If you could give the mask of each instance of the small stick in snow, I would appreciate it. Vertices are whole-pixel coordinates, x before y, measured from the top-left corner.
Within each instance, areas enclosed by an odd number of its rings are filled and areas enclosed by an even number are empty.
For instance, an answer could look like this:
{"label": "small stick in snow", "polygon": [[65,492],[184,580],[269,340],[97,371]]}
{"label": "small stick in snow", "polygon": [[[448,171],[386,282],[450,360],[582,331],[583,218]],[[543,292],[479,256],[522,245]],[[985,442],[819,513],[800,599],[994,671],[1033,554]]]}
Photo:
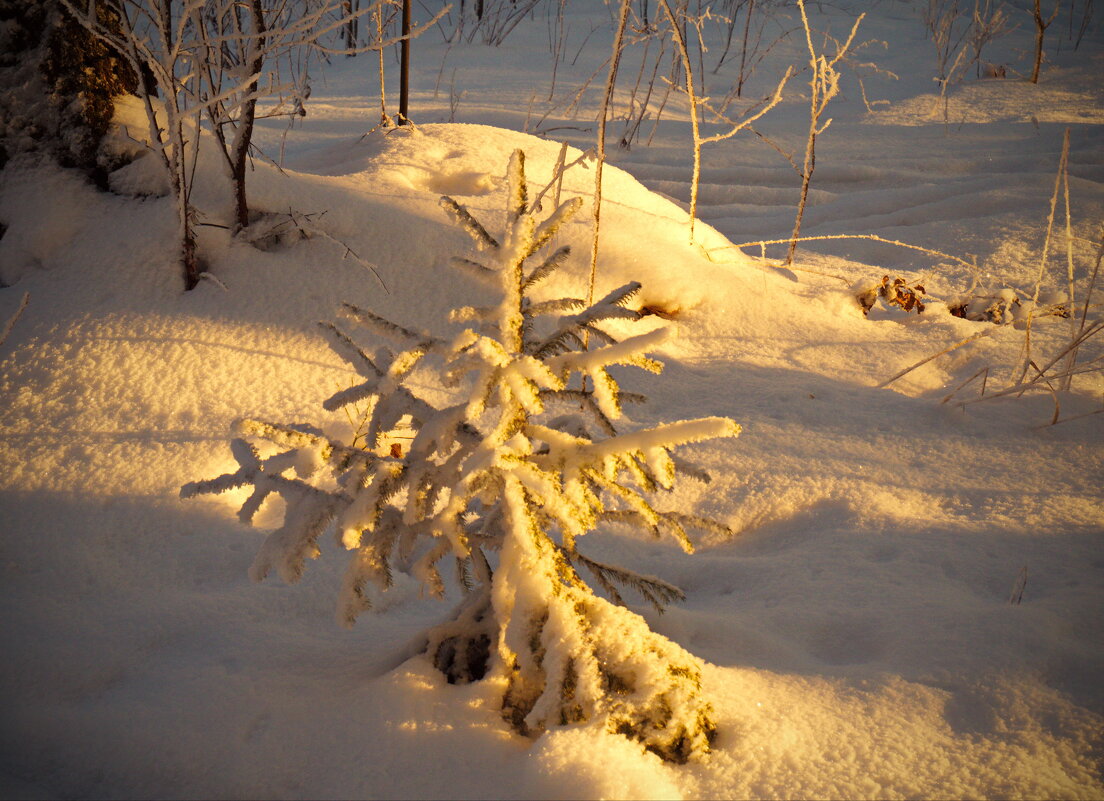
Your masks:
{"label": "small stick in snow", "polygon": [[1019,605],[1022,601],[1023,594],[1026,586],[1028,575],[1026,564],[1021,570],[1014,585],[1012,593],[1009,599],[1009,605]]}
{"label": "small stick in snow", "polygon": [[[944,404],[951,400],[957,393],[984,373],[987,375],[989,367],[985,366],[980,369],[959,385],[940,401]],[[985,382],[983,378],[982,393],[980,394],[984,395]]]}
{"label": "small stick in snow", "polygon": [[1055,425],[1080,419],[1102,413],[1104,413],[1104,408],[1102,408],[1063,419],[1059,419],[1046,424],[1041,425],[1034,427],[1037,429],[1041,429],[1048,428]]}
{"label": "small stick in snow", "polygon": [[14,314],[7,322],[4,327],[3,331],[0,335],[0,346],[4,343],[10,334],[15,324],[25,310],[29,302],[29,292],[25,292],[18,308]]}
{"label": "small stick in snow", "polygon": [[228,292],[229,290],[225,283],[212,273],[205,271],[199,274],[198,278],[201,280],[207,280],[219,287],[223,292]]}

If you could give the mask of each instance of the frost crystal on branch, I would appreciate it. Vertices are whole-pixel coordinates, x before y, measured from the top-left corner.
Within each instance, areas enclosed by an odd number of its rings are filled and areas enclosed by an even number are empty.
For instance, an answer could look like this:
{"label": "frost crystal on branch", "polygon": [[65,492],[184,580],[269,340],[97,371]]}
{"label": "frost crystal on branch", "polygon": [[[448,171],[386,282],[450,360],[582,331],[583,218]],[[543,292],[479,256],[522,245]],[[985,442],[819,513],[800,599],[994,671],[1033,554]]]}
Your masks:
{"label": "frost crystal on branch", "polygon": [[[662,365],[645,354],[667,335],[663,329],[618,341],[601,327],[605,321],[640,318],[628,305],[640,285],[628,283],[590,306],[570,297],[534,303],[528,292],[568,260],[569,246],[538,256],[582,204],[570,199],[539,223],[528,206],[523,152],[516,151],[507,170],[505,232],[497,239],[461,205],[446,196],[440,204],[482,251],[482,260],[454,259],[451,263],[492,290],[489,306],[454,310],[452,320],[469,324],[449,338],[414,332],[347,303],[341,311],[346,320],[398,347],[369,354],[345,329],[322,323],[324,334],[365,380],[325,400],[326,410],[344,409],[362,419],[352,446],[310,427],[243,421],[238,434],[277,447],[267,458],[243,438],[232,443],[238,471],[183,487],[182,497],[253,486],[240,515],[248,521],[267,496],[275,492],[286,501],[285,523],[264,542],[250,575],[259,580],[274,568],[288,581],[296,581],[326,528],[351,555],[339,597],[338,618],[346,625],[371,604],[365,587],[388,588],[394,567],[406,566],[436,596],[446,593],[441,563],[451,556],[466,598],[452,620],[428,632],[427,654],[453,683],[489,679],[502,689],[502,715],[519,733],[536,734],[552,726],[595,720],[674,762],[705,752],[715,730],[711,708],[701,692],[701,661],[649,629],[643,618],[625,608],[621,590],[629,588],[658,609],[684,597],[682,591],[658,578],[590,559],[579,550],[579,540],[604,521],[639,526],[693,551],[689,530],[728,531],[721,523],[654,507],[656,492],[672,487],[678,472],[707,480],[703,472],[672,457],[672,447],[739,433],[739,426],[724,417],[679,421],[643,430],[617,431],[623,397],[609,367],[626,364],[659,373]],[[455,391],[448,405],[431,404],[406,383],[416,369]],[[573,374],[585,376],[591,389],[569,389]],[[412,439],[400,442],[394,437],[399,426],[408,426]],[[595,595],[583,572],[612,600]]]}

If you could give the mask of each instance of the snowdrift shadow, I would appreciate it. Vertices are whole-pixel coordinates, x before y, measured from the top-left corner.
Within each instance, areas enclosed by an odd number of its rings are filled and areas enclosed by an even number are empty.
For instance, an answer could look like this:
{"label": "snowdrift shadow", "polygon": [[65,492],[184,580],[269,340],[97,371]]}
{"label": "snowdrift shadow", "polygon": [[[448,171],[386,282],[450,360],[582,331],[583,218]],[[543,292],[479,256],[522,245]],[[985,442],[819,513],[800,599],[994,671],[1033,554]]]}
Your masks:
{"label": "snowdrift shadow", "polygon": [[[0,767],[16,780],[60,796],[162,796],[171,786],[188,795],[219,797],[369,796],[385,774],[415,795],[448,795],[449,775],[421,770],[428,750],[442,759],[465,749],[501,755],[505,772],[514,750],[489,747],[508,736],[441,687],[422,697],[415,685],[445,681],[419,660],[388,674],[394,653],[416,632],[447,613],[449,605],[410,597],[383,615],[366,615],[352,632],[333,623],[333,593],[341,564],[324,557],[295,588],[273,581],[254,586],[245,576],[261,535],[199,504],[154,497],[109,497],[43,492],[0,493],[0,516],[4,521],[3,647],[4,757]],[[300,788],[296,783],[310,765],[329,764],[330,787]]]}

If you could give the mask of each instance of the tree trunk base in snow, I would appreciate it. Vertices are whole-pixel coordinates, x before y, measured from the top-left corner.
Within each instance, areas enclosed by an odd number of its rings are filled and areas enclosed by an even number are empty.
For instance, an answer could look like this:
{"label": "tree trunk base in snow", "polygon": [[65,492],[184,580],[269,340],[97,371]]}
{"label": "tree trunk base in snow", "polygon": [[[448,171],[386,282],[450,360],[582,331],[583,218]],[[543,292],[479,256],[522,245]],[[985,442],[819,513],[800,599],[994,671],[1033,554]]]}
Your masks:
{"label": "tree trunk base in snow", "polygon": [[198,285],[203,268],[196,251],[196,243],[193,234],[189,233],[182,245],[181,264],[185,287],[185,291],[190,291]]}
{"label": "tree trunk base in snow", "polygon": [[483,679],[487,674],[491,659],[492,645],[497,639],[497,625],[491,605],[489,592],[485,587],[470,596],[461,606],[453,620],[435,627],[429,631],[426,651],[435,667],[443,673],[450,684],[465,684]]}
{"label": "tree trunk base in snow", "polygon": [[[701,661],[667,639],[651,631],[642,617],[592,594],[586,587],[560,587],[550,602],[532,605],[523,620],[513,615],[507,631],[502,631],[491,602],[491,592],[482,588],[471,595],[452,620],[429,631],[426,653],[451,684],[466,684],[496,673],[505,679],[501,715],[517,733],[534,738],[552,727],[602,721],[607,731],[635,740],[668,762],[682,763],[708,751],[717,731],[713,710],[701,692]],[[522,646],[515,654],[505,643],[519,639]]]}
{"label": "tree trunk base in snow", "polygon": [[[708,751],[717,731],[712,707],[704,698],[701,685],[701,661],[671,641],[651,631],[643,617],[596,596],[583,587],[573,587],[549,604],[544,613],[530,618],[527,653],[518,654],[508,672],[502,715],[520,734],[535,735],[550,727],[602,720],[607,731],[636,740],[668,762],[683,763]],[[569,625],[577,630],[564,632],[558,619],[566,611],[573,619]]]}

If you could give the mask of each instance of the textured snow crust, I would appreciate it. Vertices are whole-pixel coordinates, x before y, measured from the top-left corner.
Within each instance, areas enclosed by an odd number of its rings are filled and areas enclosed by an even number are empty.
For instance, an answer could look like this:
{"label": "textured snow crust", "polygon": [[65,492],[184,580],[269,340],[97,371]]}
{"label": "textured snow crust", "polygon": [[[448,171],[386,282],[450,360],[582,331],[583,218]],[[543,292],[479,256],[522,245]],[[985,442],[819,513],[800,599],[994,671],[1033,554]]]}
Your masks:
{"label": "textured snow crust", "polygon": [[[412,646],[461,598],[454,585],[445,604],[421,596],[417,582],[403,574],[350,631],[332,621],[342,562],[332,537],[297,586],[246,577],[263,534],[234,520],[240,496],[179,501],[180,484],[233,468],[227,441],[233,421],[243,415],[347,430],[349,420],[324,412],[320,401],[358,380],[313,327],[347,300],[412,328],[438,329],[444,311],[480,299],[479,285],[446,264],[470,244],[439,210],[438,195],[453,194],[484,220],[502,213],[505,163],[515,147],[526,150],[531,198],[549,181],[560,143],[516,131],[543,66],[529,66],[546,33],[540,22],[497,49],[426,44],[426,58],[469,64],[470,87],[454,124],[427,71],[414,95],[428,122],[411,131],[361,136],[374,115],[355,65],[339,65],[315,91],[307,121],[289,133],[283,172],[259,160],[249,178],[251,203],[285,233],[263,251],[203,226],[200,251],[217,279],[182,294],[171,247],[173,212],[145,158],[112,177],[115,187],[148,196],[102,195],[68,171],[17,160],[0,173],[0,320],[8,320],[26,290],[31,303],[0,350],[0,674],[5,722],[0,729],[0,794],[16,797],[191,797],[772,798],[1037,797],[1100,798],[1104,763],[1104,414],[1044,428],[1054,407],[1045,394],[960,408],[938,401],[984,364],[1009,373],[1024,337],[1009,325],[878,390],[883,379],[988,326],[952,317],[936,302],[920,317],[876,308],[866,320],[846,288],[888,272],[927,282],[933,294],[969,283],[959,267],[865,242],[809,247],[791,272],[731,243],[785,237],[792,222],[793,174],[763,146],[740,141],[708,151],[697,244],[686,244],[686,126],[663,122],[654,145],[616,154],[607,170],[598,294],[638,279],[642,302],[675,318],[648,317],[631,332],[672,329],[656,351],[663,375],[624,370],[625,387],[652,399],[625,411],[640,426],[723,414],[744,426],[742,437],[687,447],[715,481],[680,485],[665,506],[721,519],[740,533],[733,541],[704,537],[695,555],[613,526],[590,535],[589,554],[678,584],[689,598],[660,617],[640,605],[653,628],[708,663],[703,677],[722,730],[705,761],[671,767],[627,740],[590,727],[554,729],[535,742],[514,735],[493,706],[494,687],[449,685]],[[963,88],[959,129],[922,117],[932,86],[893,62],[903,81],[869,86],[895,102],[868,115],[857,97],[843,98],[818,166],[807,232],[870,231],[980,258],[994,283],[1021,286],[1034,275],[1063,126],[1073,124],[1072,187],[1081,271],[1104,206],[1099,89],[1087,72],[1058,64],[1037,89],[998,80]],[[545,289],[549,297],[585,293],[593,168],[569,169],[562,193],[584,198],[584,212],[561,233],[575,254]],[[226,217],[217,162],[201,162],[196,202],[211,223]],[[1098,409],[1104,381],[1088,375],[1061,397],[1064,417]],[[800,97],[764,122],[799,139]],[[1035,346],[1045,353],[1068,335],[1067,320],[1040,322]],[[871,21],[873,37],[908,29],[892,3]],[[1043,94],[1035,123],[1009,111],[1031,93]],[[275,155],[285,134],[282,121],[261,131],[266,150]],[[1021,605],[1007,603],[1025,566],[1028,578]],[[919,75],[928,55],[893,54]],[[287,234],[289,209],[311,237]],[[1085,58],[1099,65],[1099,41],[1091,40]],[[263,508],[258,523],[279,521],[278,509]]]}

